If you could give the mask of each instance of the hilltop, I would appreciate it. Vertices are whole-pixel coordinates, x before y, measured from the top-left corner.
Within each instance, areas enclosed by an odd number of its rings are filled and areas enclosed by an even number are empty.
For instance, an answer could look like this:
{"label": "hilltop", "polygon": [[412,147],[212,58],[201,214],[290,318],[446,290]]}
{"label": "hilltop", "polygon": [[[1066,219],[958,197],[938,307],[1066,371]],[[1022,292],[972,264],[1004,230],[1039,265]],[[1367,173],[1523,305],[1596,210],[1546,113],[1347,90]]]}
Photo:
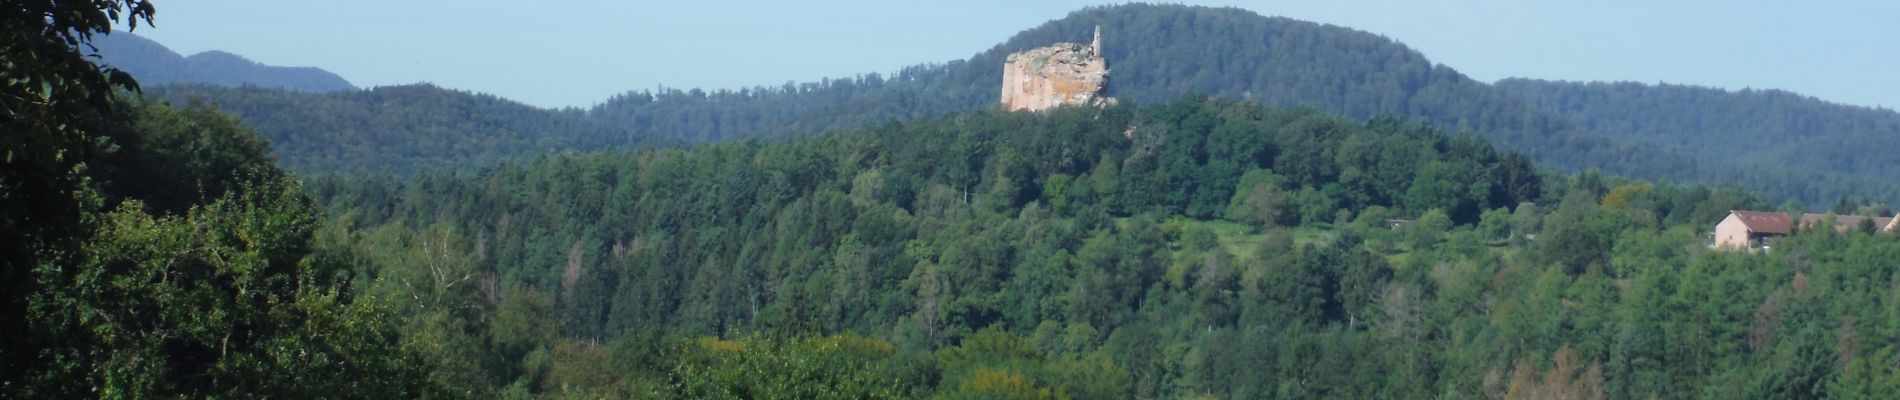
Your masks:
{"label": "hilltop", "polygon": [[[362,267],[379,274],[364,292],[405,305],[405,340],[428,352],[432,381],[489,398],[504,393],[589,397],[706,398],[732,392],[770,399],[828,392],[852,398],[1477,398],[1529,391],[1567,398],[1760,398],[1795,392],[1838,396],[1881,392],[1876,382],[1894,382],[1892,312],[1891,281],[1900,274],[1881,257],[1900,248],[1887,233],[1807,234],[1776,242],[1773,255],[1707,251],[1699,229],[1729,210],[1765,207],[1760,199],[1738,191],[1538,172],[1521,154],[1495,150],[1483,139],[1392,118],[1359,120],[1302,108],[1272,108],[1220,97],[1186,96],[1172,101],[1014,113],[993,109],[774,141],[732,141],[692,147],[570,154],[474,171],[435,171],[408,179],[333,175],[309,181],[309,191],[341,228],[325,236],[362,250]],[[430,276],[472,276],[481,288],[434,289]]]}
{"label": "hilltop", "polygon": [[537,108],[495,96],[417,84],[325,93],[312,93],[253,87],[230,88],[207,85],[163,85],[145,89],[149,97],[183,104],[200,98],[244,121],[272,143],[273,152],[285,168],[306,172],[410,171],[483,165],[526,159],[575,149],[606,149],[663,143],[631,135],[627,129],[586,118],[577,110],[550,110]]}
{"label": "hilltop", "polygon": [[1798,192],[1792,196],[1816,206],[1827,206],[1836,197],[1850,196],[1868,200],[1892,201],[1900,198],[1900,185],[1884,174],[1900,164],[1900,154],[1888,151],[1900,137],[1900,114],[1892,110],[1844,105],[1781,90],[1727,90],[1687,85],[1551,81],[1527,79],[1505,79],[1494,86],[1538,110],[1561,117],[1599,135],[1694,157],[1704,162],[1725,163],[1741,170],[1754,170],[1764,175],[1792,171],[1803,173],[1811,185],[1775,187],[1766,185],[1788,182],[1743,176],[1744,182],[1756,180],[1752,186],[1773,193]]}
{"label": "hilltop", "polygon": [[[1508,81],[1497,86],[1473,80],[1392,39],[1344,27],[1266,16],[1241,9],[1134,4],[1084,9],[1021,32],[997,46],[964,59],[913,66],[889,75],[876,74],[776,86],[714,91],[671,89],[629,92],[573,114],[628,136],[614,137],[549,130],[548,136],[585,135],[587,140],[553,139],[572,150],[625,147],[634,143],[703,143],[754,138],[778,139],[995,107],[1007,55],[1057,42],[1086,42],[1100,25],[1103,53],[1115,77],[1105,95],[1139,103],[1170,99],[1187,92],[1249,100],[1271,106],[1308,107],[1360,119],[1389,115],[1484,137],[1503,150],[1522,152],[1545,167],[1563,171],[1600,170],[1606,174],[1648,179],[1737,186],[1760,191],[1777,200],[1795,199],[1812,205],[1850,196],[1876,201],[1900,200],[1900,183],[1887,183],[1881,175],[1900,162],[1856,156],[1857,162],[1832,166],[1782,162],[1786,157],[1752,155],[1780,151],[1819,155],[1807,147],[1836,143],[1837,131],[1812,124],[1800,134],[1817,138],[1779,148],[1738,146],[1739,156],[1713,157],[1694,147],[1655,145],[1659,134],[1613,129],[1593,118],[1544,107]],[[244,118],[270,136],[320,141],[336,132],[314,131],[272,110],[241,105],[243,96],[228,98],[215,89],[196,93],[226,108],[253,108]],[[1867,127],[1860,138],[1896,130],[1873,121],[1892,115],[1891,111],[1815,113],[1838,124]],[[496,158],[468,158],[421,148],[394,153],[424,155],[452,165],[484,165]],[[1820,109],[1851,108],[1817,101],[1805,107]],[[1736,114],[1735,105],[1715,104],[1703,107]],[[377,164],[410,165],[404,160],[370,160]],[[1669,135],[1694,135],[1698,133],[1670,131]]]}
{"label": "hilltop", "polygon": [[252,86],[308,92],[326,92],[356,90],[355,86],[336,74],[315,67],[290,67],[263,65],[238,55],[222,51],[206,51],[188,56],[183,56],[156,42],[129,32],[116,32],[109,35],[98,36],[93,42],[101,63],[122,69],[134,75],[144,85],[158,85],[180,83],[198,83],[232,87]]}

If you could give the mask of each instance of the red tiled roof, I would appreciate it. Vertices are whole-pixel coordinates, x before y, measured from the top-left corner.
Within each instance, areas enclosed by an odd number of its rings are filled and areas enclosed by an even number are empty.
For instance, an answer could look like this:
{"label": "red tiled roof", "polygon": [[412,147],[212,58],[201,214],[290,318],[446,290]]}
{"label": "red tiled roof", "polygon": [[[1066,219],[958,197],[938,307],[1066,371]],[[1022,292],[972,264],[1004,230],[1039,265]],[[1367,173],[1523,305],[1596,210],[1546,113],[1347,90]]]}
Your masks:
{"label": "red tiled roof", "polygon": [[[1838,232],[1845,232],[1858,228],[1863,220],[1871,219],[1876,229],[1882,229],[1888,226],[1892,222],[1893,218],[1885,217],[1871,217],[1847,215],[1834,216],[1835,220],[1834,228]],[[1811,229],[1821,224],[1828,216],[1824,214],[1804,214],[1801,219],[1801,227],[1804,229]]]}
{"label": "red tiled roof", "polygon": [[1752,232],[1758,233],[1789,234],[1793,225],[1793,221],[1787,214],[1776,212],[1742,211],[1730,211],[1735,216]]}
{"label": "red tiled roof", "polygon": [[[1732,210],[1731,214],[1736,215],[1750,232],[1772,234],[1789,234],[1796,222],[1788,214],[1777,212],[1747,211]],[[1835,220],[1834,228],[1838,232],[1845,232],[1858,228],[1863,220],[1870,220],[1878,230],[1891,230],[1900,223],[1890,217],[1871,217],[1847,215],[1834,216]],[[1799,226],[1804,229],[1813,229],[1829,217],[1825,214],[1803,214],[1799,220]]]}

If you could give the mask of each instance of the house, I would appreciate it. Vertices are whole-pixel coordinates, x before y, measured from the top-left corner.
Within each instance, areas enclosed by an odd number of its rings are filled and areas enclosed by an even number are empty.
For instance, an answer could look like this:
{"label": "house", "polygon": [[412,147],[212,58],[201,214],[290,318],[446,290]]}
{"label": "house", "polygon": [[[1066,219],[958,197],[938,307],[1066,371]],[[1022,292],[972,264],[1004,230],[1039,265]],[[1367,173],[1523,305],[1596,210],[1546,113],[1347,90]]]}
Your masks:
{"label": "house", "polygon": [[[1715,226],[1712,248],[1723,249],[1759,249],[1769,247],[1775,237],[1788,235],[1797,225],[1797,220],[1784,213],[1776,212],[1748,211],[1734,210]],[[1830,217],[1834,219],[1834,229],[1836,233],[1844,233],[1856,229],[1866,220],[1881,231],[1892,231],[1897,227],[1896,219],[1888,217],[1834,216],[1819,214],[1804,214],[1799,219],[1798,225],[1802,230],[1812,229],[1820,225]]]}
{"label": "house", "polygon": [[[1835,216],[1834,230],[1838,233],[1844,233],[1858,229],[1866,221],[1871,220],[1871,225],[1878,231],[1886,231],[1891,230],[1893,217],[1869,217],[1845,215]],[[1820,225],[1830,216],[1822,214],[1804,214],[1801,219],[1801,226],[1803,230],[1810,230]]]}
{"label": "house", "polygon": [[1765,247],[1773,238],[1789,234],[1794,224],[1792,219],[1787,214],[1776,212],[1742,211],[1731,211],[1729,215],[1716,225],[1714,233],[1714,242],[1711,247],[1719,249],[1753,249]]}

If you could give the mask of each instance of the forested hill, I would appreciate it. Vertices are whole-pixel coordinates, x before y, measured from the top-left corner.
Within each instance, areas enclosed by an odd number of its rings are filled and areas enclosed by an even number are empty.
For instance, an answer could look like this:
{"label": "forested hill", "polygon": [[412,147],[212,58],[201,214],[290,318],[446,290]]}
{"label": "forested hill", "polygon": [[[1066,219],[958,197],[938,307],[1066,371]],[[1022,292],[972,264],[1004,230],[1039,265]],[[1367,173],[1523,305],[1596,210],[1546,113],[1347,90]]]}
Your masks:
{"label": "forested hill", "polygon": [[[889,76],[871,74],[842,79],[725,91],[677,90],[629,92],[584,112],[586,118],[632,137],[603,137],[599,131],[568,132],[548,129],[549,142],[583,150],[667,140],[698,143],[749,138],[782,138],[992,107],[997,100],[1001,64],[1008,53],[1060,41],[1083,41],[1100,25],[1111,70],[1110,94],[1128,101],[1153,101],[1191,92],[1250,100],[1273,106],[1304,106],[1356,118],[1394,115],[1488,138],[1504,149],[1525,153],[1542,165],[1568,171],[1596,168],[1613,175],[1740,186],[1761,191],[1770,197],[1816,203],[1847,196],[1886,200],[1896,193],[1843,172],[1760,166],[1727,159],[1698,158],[1664,148],[1597,134],[1552,113],[1543,112],[1485,83],[1474,81],[1388,38],[1342,27],[1261,15],[1242,9],[1134,4],[1086,9],[1022,32],[999,46],[966,59],[907,68]],[[272,138],[295,136],[307,141],[352,140],[326,125],[298,123],[299,111],[280,111],[240,104],[246,97],[204,90],[197,92],[223,108],[252,109],[241,116]],[[478,165],[494,161],[432,147],[383,149],[368,165]],[[279,156],[292,160],[308,157],[280,147]],[[425,157],[427,163],[380,157]],[[420,127],[435,123],[425,119],[401,124]],[[314,164],[291,162],[293,168],[306,170]],[[445,135],[464,135],[456,129],[442,129]],[[381,128],[349,125],[358,132]],[[389,109],[390,117],[403,118],[402,111]]]}
{"label": "forested hill", "polygon": [[1883,151],[1900,143],[1900,114],[1892,110],[1843,105],[1780,90],[1749,90],[1735,91],[1684,85],[1650,85],[1630,82],[1590,83],[1507,78],[1495,85],[1498,89],[1542,111],[1563,117],[1597,134],[1713,161],[1727,162],[1747,170],[1805,171],[1838,187],[1833,193],[1814,193],[1799,197],[1826,200],[1829,194],[1884,201],[1900,200],[1900,184],[1890,173],[1900,166],[1900,153]]}
{"label": "forested hill", "polygon": [[1245,99],[1268,105],[1310,107],[1358,119],[1390,114],[1482,136],[1504,149],[1525,153],[1543,166],[1572,171],[1594,167],[1616,175],[1696,181],[1722,181],[1729,173],[1676,155],[1609,140],[1574,127],[1565,120],[1538,112],[1446,66],[1433,64],[1421,54],[1391,39],[1350,28],[1278,17],[1264,17],[1243,9],[1136,4],[1089,8],[1023,32],[1002,45],[972,59],[982,82],[1000,81],[1000,71],[984,66],[998,64],[1011,52],[1056,41],[1073,41],[1088,37],[1094,26],[1103,26],[1104,45],[1111,72],[1110,95],[1134,101],[1155,101],[1190,92]]}
{"label": "forested hill", "polygon": [[691,142],[807,134],[872,122],[991,107],[997,100],[1002,64],[1007,54],[1060,41],[1083,42],[1100,25],[1111,73],[1109,94],[1125,100],[1150,101],[1173,98],[1188,92],[1245,99],[1276,106],[1299,105],[1358,118],[1387,114],[1429,121],[1452,129],[1474,132],[1556,167],[1571,169],[1596,167],[1617,173],[1640,174],[1649,170],[1697,174],[1697,169],[1674,156],[1615,143],[1571,127],[1566,121],[1535,112],[1521,103],[1387,38],[1338,26],[1260,15],[1242,9],[1133,4],[1086,9],[1022,32],[1002,44],[964,60],[908,68],[888,77],[869,75],[844,80],[716,92],[690,91],[636,92],[616,97],[590,111],[591,116],[631,127],[645,134],[676,136]]}
{"label": "forested hill", "polygon": [[1251,100],[1269,105],[1311,107],[1356,118],[1396,115],[1484,136],[1503,148],[1526,153],[1543,165],[1563,170],[1599,169],[1607,173],[1650,179],[1737,185],[1761,191],[1776,199],[1796,199],[1813,204],[1850,196],[1886,201],[1900,198],[1900,184],[1879,183],[1857,175],[1892,169],[1816,170],[1801,164],[1772,165],[1726,158],[1700,157],[1621,136],[1607,136],[1525,102],[1490,85],[1469,78],[1389,38],[1348,28],[1256,14],[1242,9],[1132,4],[1086,9],[1022,32],[996,47],[963,60],[908,68],[888,78],[874,75],[818,83],[722,92],[678,91],[629,93],[591,110],[590,115],[655,135],[679,135],[688,141],[796,135],[878,121],[988,107],[995,102],[1002,62],[1009,53],[1061,41],[1085,41],[1096,26],[1102,27],[1104,48],[1111,70],[1109,94],[1127,101],[1154,101],[1193,92]]}
{"label": "forested hill", "polygon": [[[1359,118],[1388,114],[1432,121],[1452,129],[1477,133],[1564,170],[1598,167],[1615,174],[1650,176],[1647,171],[1669,171],[1677,177],[1706,177],[1720,175],[1676,156],[1611,142],[1569,127],[1565,122],[1538,114],[1447,67],[1435,66],[1418,53],[1383,37],[1345,28],[1282,18],[1268,18],[1244,10],[1141,4],[1086,9],[1026,31],[992,49],[963,60],[909,67],[890,76],[871,74],[851,78],[728,91],[672,90],[619,95],[586,112],[588,118],[628,130],[635,136],[698,143],[746,138],[780,138],[991,107],[996,102],[1001,63],[1009,53],[1058,41],[1083,41],[1096,25],[1103,26],[1107,54],[1113,71],[1110,94],[1133,101],[1153,101],[1192,92],[1252,100],[1270,105],[1302,105]],[[295,115],[276,116],[267,108],[244,105],[247,94],[224,95],[213,89],[192,92],[225,108],[257,110],[239,114],[272,138],[296,136],[318,141],[335,132],[313,129],[325,124],[272,124],[257,120],[293,121]],[[300,158],[287,148],[279,151],[287,159]],[[418,148],[410,153],[433,154],[435,149]],[[478,164],[492,159],[459,159]],[[399,159],[374,164],[407,164]]]}
{"label": "forested hill", "polygon": [[355,172],[385,170],[407,171],[435,168],[462,167],[531,158],[573,149],[608,149],[649,143],[621,128],[584,118],[578,110],[552,110],[537,108],[501,98],[419,84],[320,94],[250,87],[229,88],[206,85],[165,85],[145,88],[145,95],[181,104],[200,99],[234,115],[269,139],[276,158],[287,168],[308,172]]}
{"label": "forested hill", "polygon": [[183,56],[158,43],[129,32],[117,32],[100,36],[92,43],[97,48],[100,62],[122,69],[134,75],[144,86],[173,83],[200,83],[227,86],[258,86],[310,92],[327,92],[357,89],[351,83],[334,73],[313,67],[289,67],[262,65],[235,54],[221,51],[209,51]]}
{"label": "forested hill", "polygon": [[[311,180],[306,188],[334,218],[320,236],[328,246],[355,249],[362,292],[399,310],[404,348],[420,352],[432,382],[480,398],[1192,398],[1883,398],[1900,383],[1894,263],[1900,240],[1868,230],[1789,235],[1767,252],[1710,252],[1701,233],[1729,210],[1770,206],[1736,190],[1537,173],[1524,158],[1483,141],[1388,117],[1364,121],[1302,109],[1269,108],[1223,98],[1191,96],[1171,101],[1019,114],[989,110],[777,141],[731,141],[695,147],[565,155],[475,171],[435,171],[409,179],[332,176]],[[1413,222],[1388,229],[1392,217]]]}
{"label": "forested hill", "polygon": [[[1198,392],[1239,397],[1310,390],[1282,384],[1302,363],[1265,361],[1282,348],[1275,337],[1323,338],[1372,306],[1369,295],[1393,275],[1384,256],[1353,244],[1298,250],[1288,232],[1271,228],[1262,250],[1218,238],[1198,221],[1226,217],[1234,239],[1257,237],[1249,226],[1383,224],[1385,218],[1434,213],[1431,226],[1498,218],[1498,210],[1544,197],[1544,180],[1522,156],[1496,152],[1480,138],[1451,136],[1392,119],[1361,122],[1307,110],[1270,109],[1224,99],[1192,97],[1154,105],[1028,113],[984,111],[773,142],[748,140],[697,147],[570,155],[470,172],[434,172],[408,180],[350,177],[316,179],[307,188],[351,233],[334,235],[365,251],[371,293],[392,293],[416,339],[460,344],[427,354],[439,384],[477,392],[523,389],[588,397],[704,398],[732,392],[777,399],[815,391],[846,398],[1012,398],[1012,390],[1063,392],[1042,398],[1170,398]],[[1378,397],[1390,387],[1329,380],[1330,393]],[[841,333],[861,336],[810,348],[766,340]],[[474,276],[488,288],[432,285],[427,276]],[[1208,360],[1182,370],[1175,353],[1190,347]],[[1032,331],[1064,349],[1017,348]],[[738,350],[736,358],[668,338],[707,337],[698,344]],[[1434,387],[1432,374],[1417,374],[1394,386]],[[986,387],[998,377],[1020,381],[1019,388]],[[1689,218],[1697,207],[1686,207],[1663,219]],[[1170,245],[1178,234],[1194,237],[1184,249]],[[1487,353],[1516,358],[1515,347]],[[523,368],[483,368],[483,362]]]}

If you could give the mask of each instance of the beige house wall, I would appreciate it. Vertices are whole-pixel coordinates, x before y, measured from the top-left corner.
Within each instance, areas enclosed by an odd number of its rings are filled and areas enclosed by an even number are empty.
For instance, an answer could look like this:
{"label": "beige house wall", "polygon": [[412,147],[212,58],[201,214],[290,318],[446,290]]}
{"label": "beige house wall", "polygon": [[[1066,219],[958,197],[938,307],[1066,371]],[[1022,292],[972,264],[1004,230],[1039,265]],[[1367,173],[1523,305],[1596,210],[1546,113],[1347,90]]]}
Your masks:
{"label": "beige house wall", "polygon": [[1747,227],[1739,217],[1732,213],[1716,225],[1714,233],[1715,241],[1713,248],[1745,249],[1749,247],[1749,231]]}

